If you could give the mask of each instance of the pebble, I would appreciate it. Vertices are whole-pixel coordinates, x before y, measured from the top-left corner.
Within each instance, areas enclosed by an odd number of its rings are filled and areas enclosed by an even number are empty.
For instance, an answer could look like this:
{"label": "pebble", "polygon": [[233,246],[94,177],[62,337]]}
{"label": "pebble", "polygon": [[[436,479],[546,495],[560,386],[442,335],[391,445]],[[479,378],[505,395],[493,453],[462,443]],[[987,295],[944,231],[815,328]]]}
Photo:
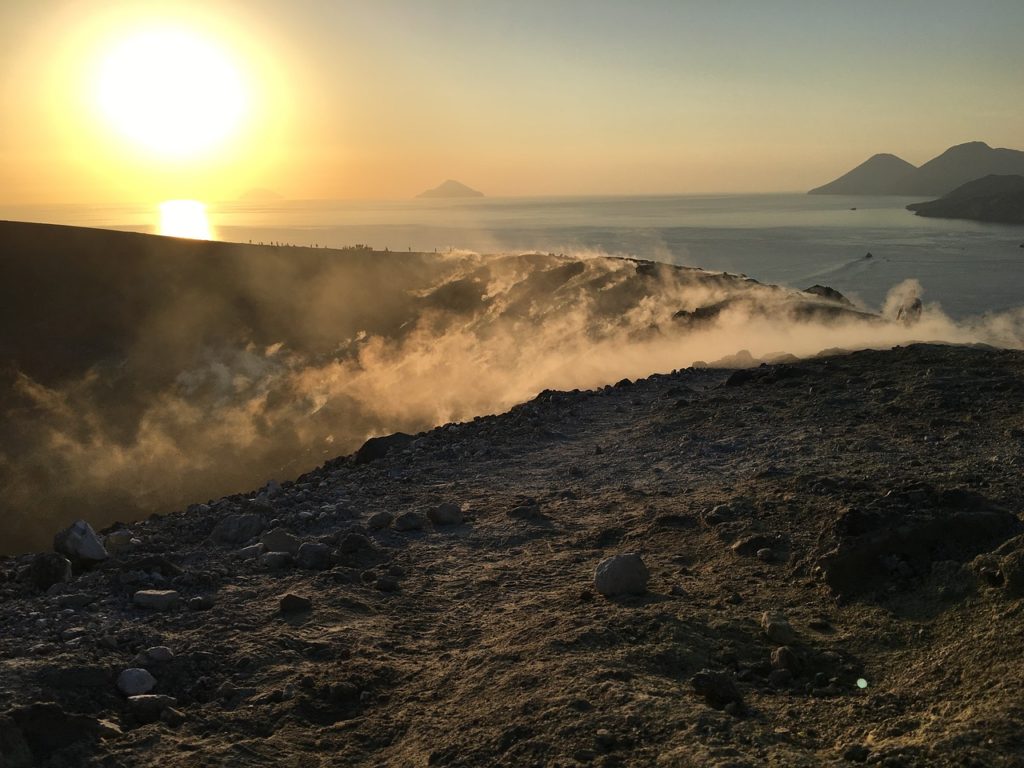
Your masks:
{"label": "pebble", "polygon": [[766,636],[772,641],[781,645],[788,645],[792,643],[796,640],[796,634],[786,617],[780,613],[774,613],[764,612],[761,618],[761,626]]}
{"label": "pebble", "polygon": [[756,557],[763,562],[771,562],[775,560],[775,552],[770,548],[764,547],[756,551]]}
{"label": "pebble", "polygon": [[282,614],[291,614],[309,611],[312,609],[312,602],[309,598],[292,593],[288,593],[280,598],[279,608]]}
{"label": "pebble", "polygon": [[771,665],[775,670],[783,669],[794,673],[798,672],[800,665],[800,660],[796,653],[788,646],[780,646],[772,651],[771,658]]}
{"label": "pebble", "polygon": [[177,605],[179,600],[179,592],[172,590],[139,590],[133,596],[133,602],[140,607],[148,608],[159,611],[164,611],[169,610]]}
{"label": "pebble", "polygon": [[630,594],[642,594],[646,592],[649,578],[649,572],[638,553],[625,553],[612,556],[601,561],[595,569],[594,586],[598,593],[607,596],[614,596]]}
{"label": "pebble", "polygon": [[260,538],[261,543],[267,548],[268,552],[286,552],[293,556],[296,555],[302,543],[301,540],[283,528],[276,528],[263,534]]}
{"label": "pebble", "polygon": [[108,559],[109,555],[92,527],[85,520],[79,520],[55,535],[53,547],[55,551],[66,556],[71,560],[87,564],[94,564]]}
{"label": "pebble", "polygon": [[380,591],[389,593],[396,592],[399,588],[399,580],[393,576],[385,575],[377,577],[374,587]]}
{"label": "pebble", "polygon": [[401,514],[395,518],[393,525],[396,531],[408,531],[421,530],[424,526],[424,519],[422,515],[415,512],[410,511]]}
{"label": "pebble", "polygon": [[373,530],[378,530],[388,528],[392,523],[394,519],[394,515],[387,511],[381,511],[374,514],[367,520],[367,527]]}
{"label": "pebble", "polygon": [[145,694],[152,690],[156,684],[156,680],[151,673],[144,669],[140,668],[129,668],[122,671],[117,678],[117,686],[121,693],[128,697]]}

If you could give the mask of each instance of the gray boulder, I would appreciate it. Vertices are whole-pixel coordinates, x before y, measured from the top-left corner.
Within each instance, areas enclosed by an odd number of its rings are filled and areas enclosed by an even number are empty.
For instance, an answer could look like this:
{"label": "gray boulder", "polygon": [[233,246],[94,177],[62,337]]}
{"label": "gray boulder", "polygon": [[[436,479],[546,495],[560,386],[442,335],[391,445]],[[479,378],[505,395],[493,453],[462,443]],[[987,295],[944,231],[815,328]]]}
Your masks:
{"label": "gray boulder", "polygon": [[129,668],[122,671],[117,678],[117,686],[121,693],[128,697],[145,694],[152,690],[156,684],[156,680],[151,673],[144,669],[140,668]]}
{"label": "gray boulder", "polygon": [[631,594],[636,595],[646,593],[650,573],[638,554],[634,553],[624,553],[607,558],[601,561],[595,570],[594,583],[595,589],[601,594],[607,596],[615,596]]}
{"label": "gray boulder", "polygon": [[53,547],[56,552],[66,556],[69,560],[86,565],[102,562],[108,558],[108,554],[98,536],[89,524],[83,520],[79,520],[55,535]]}

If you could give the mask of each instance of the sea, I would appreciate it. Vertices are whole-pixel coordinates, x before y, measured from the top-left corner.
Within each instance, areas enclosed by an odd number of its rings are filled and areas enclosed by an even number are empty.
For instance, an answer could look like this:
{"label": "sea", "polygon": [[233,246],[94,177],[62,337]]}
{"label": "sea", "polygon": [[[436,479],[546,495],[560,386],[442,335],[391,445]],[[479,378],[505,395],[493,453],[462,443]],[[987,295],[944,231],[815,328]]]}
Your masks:
{"label": "sea", "polygon": [[[216,240],[339,248],[358,244],[395,251],[473,251],[485,254],[533,251],[548,253],[621,255],[744,275],[760,281],[802,289],[817,284],[833,287],[868,309],[879,309],[890,289],[909,278],[920,282],[924,302],[938,305],[948,315],[959,320],[1024,306],[1024,226],[917,217],[904,207],[918,198],[760,194],[756,195],[548,197],[449,199],[416,199],[405,201],[295,201],[207,203],[205,207],[210,231]],[[160,233],[159,207],[66,205],[46,207],[0,206],[0,218]]]}

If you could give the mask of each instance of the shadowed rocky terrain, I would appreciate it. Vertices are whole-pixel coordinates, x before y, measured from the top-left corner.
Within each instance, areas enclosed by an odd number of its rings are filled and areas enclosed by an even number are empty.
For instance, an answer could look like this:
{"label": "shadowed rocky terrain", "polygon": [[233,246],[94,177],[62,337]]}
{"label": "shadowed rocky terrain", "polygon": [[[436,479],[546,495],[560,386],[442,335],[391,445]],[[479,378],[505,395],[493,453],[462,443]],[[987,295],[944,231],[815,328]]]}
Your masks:
{"label": "shadowed rocky terrain", "polygon": [[4,766],[839,766],[1022,766],[1024,545],[1020,476],[1024,452],[1024,353],[979,347],[915,345],[744,369],[689,368],[585,391],[547,391],[503,414],[375,441],[292,480],[99,533],[80,526],[58,536],[54,552],[0,559],[0,750]]}

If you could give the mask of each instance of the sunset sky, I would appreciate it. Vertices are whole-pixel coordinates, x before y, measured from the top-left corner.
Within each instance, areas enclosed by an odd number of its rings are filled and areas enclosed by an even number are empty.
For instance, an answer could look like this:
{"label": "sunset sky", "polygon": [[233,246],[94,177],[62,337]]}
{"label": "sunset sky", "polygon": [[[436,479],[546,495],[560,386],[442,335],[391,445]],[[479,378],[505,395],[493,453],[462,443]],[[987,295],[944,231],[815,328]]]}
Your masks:
{"label": "sunset sky", "polygon": [[972,140],[1024,149],[1024,2],[881,1],[841,2],[642,2],[582,1],[258,0],[191,3],[7,0],[0,4],[0,203],[157,201],[170,198],[233,199],[253,187],[269,188],[289,198],[407,198],[452,177],[494,196],[566,194],[698,193],[802,190],[832,179],[875,152],[892,152],[917,164],[954,144]]}

